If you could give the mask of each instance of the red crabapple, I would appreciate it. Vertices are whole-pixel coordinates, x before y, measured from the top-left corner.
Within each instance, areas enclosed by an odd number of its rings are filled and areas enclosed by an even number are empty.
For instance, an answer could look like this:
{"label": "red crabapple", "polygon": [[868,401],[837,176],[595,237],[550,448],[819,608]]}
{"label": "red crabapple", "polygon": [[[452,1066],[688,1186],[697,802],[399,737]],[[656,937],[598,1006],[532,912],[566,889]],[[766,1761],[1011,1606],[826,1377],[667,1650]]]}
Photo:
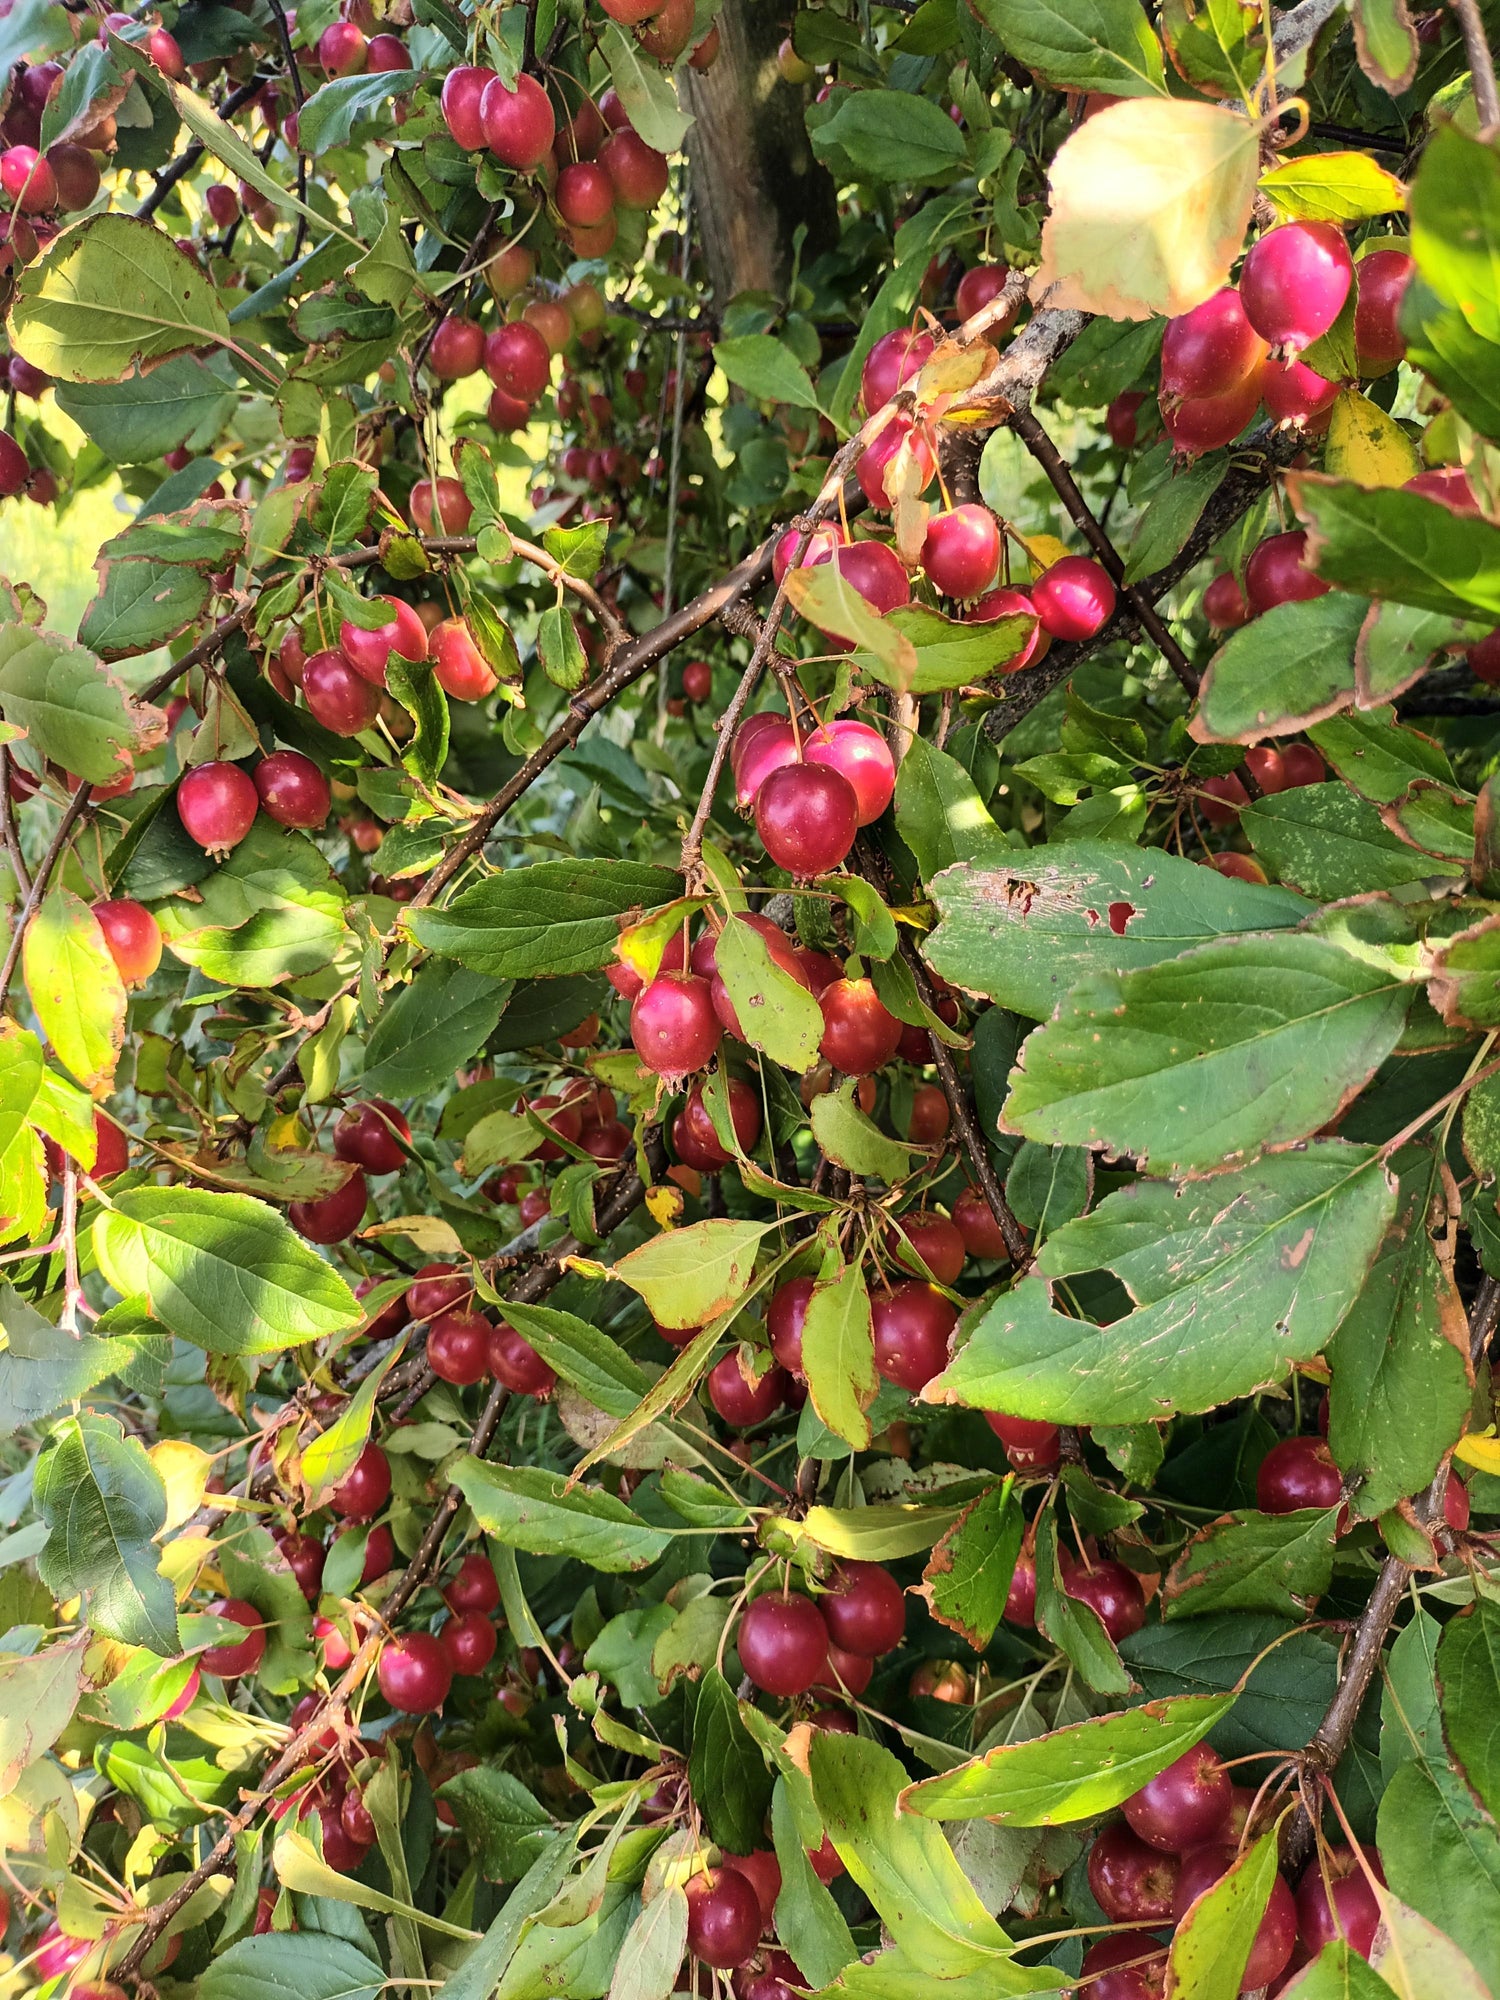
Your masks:
{"label": "red crabapple", "polygon": [[1031,587],[1032,602],[1042,626],[1055,638],[1080,642],[1093,637],[1112,617],[1116,602],[1115,586],[1103,568],[1091,558],[1068,556],[1055,563]]}
{"label": "red crabapple", "polygon": [[1275,349],[1295,354],[1326,333],[1338,316],[1353,280],[1353,264],[1341,229],[1329,222],[1293,221],[1270,230],[1253,244],[1242,267],[1240,290],[1246,316],[1257,333]]}

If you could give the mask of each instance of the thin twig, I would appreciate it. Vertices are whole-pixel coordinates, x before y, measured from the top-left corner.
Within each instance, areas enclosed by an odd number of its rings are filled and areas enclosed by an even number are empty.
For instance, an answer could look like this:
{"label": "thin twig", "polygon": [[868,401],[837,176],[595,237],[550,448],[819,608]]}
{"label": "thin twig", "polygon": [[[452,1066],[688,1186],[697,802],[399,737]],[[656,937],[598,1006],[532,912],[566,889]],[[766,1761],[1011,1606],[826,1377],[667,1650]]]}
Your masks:
{"label": "thin twig", "polygon": [[1500,123],[1500,95],[1497,91],[1495,68],[1477,0],[1450,0],[1461,28],[1470,67],[1471,79],[1480,126],[1479,138],[1487,139]]}
{"label": "thin twig", "polygon": [[[687,358],[685,329],[677,331],[673,377],[673,413],[668,473],[667,508],[662,591],[663,616],[670,616],[674,602],[682,439],[683,433]],[[681,167],[682,244],[679,275],[685,280],[689,263],[692,221],[690,168],[685,155]],[[668,711],[669,666],[663,660],[657,692],[657,741],[664,740]]]}
{"label": "thin twig", "polygon": [[[174,186],[197,166],[206,150],[202,142],[193,141],[175,161],[158,175],[152,192],[134,211],[136,219],[146,219],[154,215]],[[258,75],[231,93],[219,108],[219,115],[226,119],[235,111],[257,96],[270,78]]]}
{"label": "thin twig", "polygon": [[31,879],[21,850],[10,789],[11,773],[15,766],[8,746],[0,744],[0,833],[3,837],[5,849],[23,897],[30,891]]}
{"label": "thin twig", "polygon": [[60,861],[74,827],[90,810],[91,783],[86,778],[77,787],[62,815],[56,830],[13,925],[5,957],[0,969],[0,1008],[5,1003],[20,955],[26,932],[47,890],[53,873]]}

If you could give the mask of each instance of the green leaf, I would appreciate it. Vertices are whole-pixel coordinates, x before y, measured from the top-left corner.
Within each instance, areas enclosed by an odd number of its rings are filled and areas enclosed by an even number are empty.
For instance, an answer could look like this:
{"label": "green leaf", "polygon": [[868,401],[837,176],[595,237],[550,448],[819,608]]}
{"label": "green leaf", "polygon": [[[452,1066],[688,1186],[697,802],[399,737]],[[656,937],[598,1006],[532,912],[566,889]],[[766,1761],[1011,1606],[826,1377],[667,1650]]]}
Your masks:
{"label": "green leaf", "polygon": [[1087,1205],[1091,1189],[1091,1163],[1086,1149],[1070,1146],[1051,1147],[1026,1140],[1017,1151],[1005,1178],[1005,1198],[1022,1227],[1031,1231],[1038,1241],[1081,1214]]}
{"label": "green leaf", "polygon": [[370,1093],[398,1098],[425,1095],[452,1081],[453,1072],[481,1048],[499,1021],[512,991],[508,980],[470,969],[458,970],[443,964],[423,965],[412,982],[384,1004],[366,1043],[363,1085]]}
{"label": "green leaf", "polygon": [[1496,260],[1500,253],[1500,163],[1489,146],[1452,120],[1437,120],[1411,191],[1411,251],[1422,279],[1444,304],[1458,308],[1474,333],[1489,344],[1500,343],[1500,288]]}
{"label": "green leaf", "polygon": [[201,2000],[374,2000],[386,1982],[382,1967],[351,1942],[322,1930],[299,1930],[292,1932],[269,1932],[240,1940],[211,1961],[199,1974],[197,1982]]}
{"label": "green leaf", "polygon": [[514,1773],[483,1764],[458,1773],[439,1787],[437,1796],[449,1803],[480,1873],[491,1881],[517,1881],[546,1851],[554,1834],[551,1817]]}
{"label": "green leaf", "polygon": [[1083,4],[1068,4],[1060,0],[981,0],[981,15],[1008,54],[1058,88],[1123,96],[1164,93],[1166,87],[1161,47],[1137,0],[1083,0]]}
{"label": "green leaf", "polygon": [[106,1093],[112,1081],[125,1037],[126,991],[102,931],[90,908],[68,889],[55,888],[47,895],[25,932],[23,966],[27,990],[40,1025],[60,1060],[84,1087],[99,1096]]}
{"label": "green leaf", "polygon": [[39,755],[94,783],[110,783],[124,774],[135,751],[149,746],[163,735],[166,721],[158,709],[136,704],[123,684],[90,652],[50,633],[12,622],[0,600],[0,709],[8,721],[24,731]]}
{"label": "green leaf", "polygon": [[886,1136],[854,1102],[856,1079],[845,1079],[835,1090],[823,1092],[813,1099],[810,1116],[813,1134],[823,1155],[861,1177],[874,1177],[893,1185],[910,1171],[911,1155],[909,1149]]}
{"label": "green leaf", "polygon": [[825,1022],[815,995],[772,959],[766,939],[751,925],[731,915],[717,939],[716,966],[742,1031],[742,1038],[784,1068],[800,1075],[816,1063]]}
{"label": "green leaf", "polygon": [[1036,1826],[1068,1824],[1110,1811],[1205,1736],[1234,1705],[1234,1695],[1182,1697],[1092,1719],[1019,1743],[1000,1746],[954,1770],[910,1786],[901,1801],[904,1811],[939,1820],[989,1818],[1001,1825]]}
{"label": "green leaf", "polygon": [[[1006,1128],[1051,1145],[1081,1145],[1132,1154],[1154,1172],[1206,1168],[1305,1138],[1329,1121],[1389,1055],[1400,1037],[1412,991],[1388,972],[1312,935],[1270,936],[1218,942],[1151,968],[1083,980],[1066,995],[1054,1019],[1028,1037],[1011,1077]],[[1188,1101],[1200,1108],[1190,1122],[1181,1114]]]}
{"label": "green leaf", "polygon": [[47,1320],[8,1284],[0,1281],[0,1328],[5,1334],[5,1346],[0,1349],[0,1437],[8,1436],[71,1402],[81,1400],[90,1390],[128,1364],[132,1351],[126,1343],[87,1332],[74,1333]]}
{"label": "green leaf", "polygon": [[1264,40],[1259,20],[1235,0],[1167,0],[1160,13],[1160,30],[1175,68],[1184,79],[1209,96],[1249,100],[1264,63]]}
{"label": "green leaf", "polygon": [[233,390],[201,360],[185,353],[151,370],[148,374],[131,376],[118,383],[96,384],[57,382],[54,392],[58,405],[115,464],[124,465],[149,462],[183,445],[219,435],[237,401]]}
{"label": "green leaf", "polygon": [[912,737],[898,773],[894,799],[897,830],[915,857],[925,881],[955,863],[997,861],[1008,845],[984,805],[968,770],[954,758],[936,749],[919,737]]}
{"label": "green leaf", "polygon": [[535,1467],[502,1467],[466,1455],[455,1462],[451,1478],[465,1496],[481,1528],[498,1541],[532,1555],[566,1555],[610,1574],[646,1567],[660,1557],[672,1539],[670,1532],[648,1526],[632,1509],[604,1490],[571,1484],[563,1475]]}
{"label": "green leaf", "polygon": [[809,1508],[800,1525],[808,1540],[836,1557],[886,1562],[930,1548],[956,1520],[978,1485],[989,1485],[989,1476],[981,1474],[956,1485],[954,1498],[930,1505],[913,1502],[872,1502],[848,1510],[820,1505]]}
{"label": "green leaf", "polygon": [[45,1755],[70,1721],[84,1687],[83,1656],[89,1640],[81,1634],[28,1656],[0,1655],[0,1799],[11,1795],[26,1768]]}
{"label": "green leaf", "polygon": [[174,954],[206,975],[228,984],[267,986],[326,969],[345,938],[345,894],[318,848],[305,836],[287,831],[262,815],[224,863],[204,878],[198,902],[173,901],[160,918]]}
{"label": "green leaf", "polygon": [[1436,1662],[1443,1727],[1448,1746],[1471,1791],[1493,1819],[1500,1796],[1500,1605],[1483,1595],[1446,1625],[1437,1650]]}
{"label": "green leaf", "polygon": [[978,1652],[988,1647],[1004,1611],[1025,1524],[1010,1478],[973,1500],[938,1540],[924,1572],[924,1584],[933,1617],[961,1635]]}
{"label": "green leaf", "polygon": [[1401,801],[1422,779],[1455,789],[1457,784],[1446,750],[1430,736],[1397,723],[1394,708],[1382,707],[1341,715],[1317,726],[1311,733],[1316,746],[1352,788],[1363,797],[1379,804]]}
{"label": "green leaf", "polygon": [[158,1570],[153,1538],[166,1522],[165,1488],[138,1438],[126,1436],[115,1419],[87,1411],[60,1423],[35,1468],[35,1507],[50,1531],[46,1546],[37,1560],[38,1573],[59,1600],[83,1594],[90,1626],[109,1637],[169,1658],[181,1650],[173,1588]]}
{"label": "green leaf", "polygon": [[497,1985],[513,1963],[520,1945],[534,1932],[534,1918],[555,1898],[569,1869],[578,1838],[577,1831],[561,1831],[530,1866],[476,1948],[445,1982],[448,2000],[489,2000]]}
{"label": "green leaf", "polygon": [[[1318,1354],[1358,1294],[1383,1238],[1395,1201],[1376,1152],[1335,1141],[1313,1141],[1302,1152],[1274,1155],[1238,1171],[1180,1185],[1142,1182],[1110,1194],[1094,1212],[1051,1236],[1040,1255],[1038,1271],[993,1302],[947,1370],[926,1387],[925,1397],[1062,1423],[1124,1424],[1159,1420],[1178,1411],[1205,1411],[1281,1377],[1289,1365]],[[1108,1268],[1116,1272],[1138,1305],[1107,1328],[1056,1312],[1047,1280]]]}
{"label": "green leaf", "polygon": [[915,603],[899,606],[885,616],[883,623],[909,642],[915,652],[915,670],[909,675],[894,675],[882,659],[869,650],[856,649],[853,662],[861,672],[888,685],[904,687],[918,695],[960,687],[981,681],[1001,664],[1023,650],[1036,626],[1033,618],[1021,614],[983,623],[949,619],[930,607]]}
{"label": "green leaf", "polygon": [[771,1803],[773,1779],[760,1750],[741,1719],[738,1702],[719,1668],[709,1667],[698,1684],[688,1768],[692,1796],[702,1812],[711,1838],[722,1848],[741,1855],[763,1846],[763,1822]]}
{"label": "green leaf", "polygon": [[1334,1541],[1339,1509],[1325,1511],[1307,1510],[1276,1516],[1252,1513],[1236,1514],[1197,1533],[1174,1563],[1161,1591],[1164,1617],[1198,1616],[1224,1611],[1278,1611],[1295,1618],[1309,1613],[1329,1587],[1332,1574]]}
{"label": "green leaf", "polygon": [[376,1399],[382,1383],[403,1350],[399,1344],[361,1381],[353,1396],[345,1402],[332,1423],[303,1447],[300,1459],[300,1475],[310,1508],[322,1506],[353,1469],[369,1438]]}
{"label": "green leaf", "polygon": [[1174,958],[1192,947],[1235,932],[1291,929],[1312,913],[1310,904],[1283,889],[1235,881],[1168,853],[1140,851],[1111,842],[1078,842],[1003,861],[950,869],[928,885],[943,920],[925,942],[924,955],[940,976],[1032,1019],[1046,1020],[1069,989],[1090,974],[1126,972]]}
{"label": "green leaf", "polygon": [[1405,0],[1351,0],[1356,48],[1361,69],[1370,80],[1392,97],[1405,94],[1413,80],[1420,52],[1417,33]]}
{"label": "green leaf", "polygon": [[1278,1853],[1275,1833],[1264,1836],[1192,1904],[1173,1935],[1168,1971],[1180,2000],[1213,2000],[1236,1993],[1276,1879]]}
{"label": "green leaf", "polygon": [[997,1972],[1012,1949],[1009,1939],[981,1903],[943,1835],[933,1823],[902,1812],[899,1805],[909,1777],[905,1769],[891,1753],[869,1739],[815,1731],[809,1749],[809,1770],[816,1804],[828,1834],[854,1882],[870,1900],[895,1942],[937,1979],[952,1978],[992,1962]]}
{"label": "green leaf", "polygon": [[176,1336],[213,1353],[244,1355],[274,1352],[359,1326],[364,1314],[342,1278],[271,1208],[250,1196],[184,1188],[142,1187],[119,1194],[93,1224],[93,1248],[106,1278],[122,1295],[141,1298],[152,1316]]}
{"label": "green leaf", "polygon": [[888,617],[874,609],[834,561],[790,570],[785,580],[786,596],[798,613],[843,648],[859,648],[861,657],[871,659],[875,676],[893,688],[909,688],[916,671],[916,652],[911,642]]}
{"label": "green leaf", "polygon": [[629,923],[676,900],[682,893],[682,877],[672,870],[633,862],[592,859],[538,862],[496,875],[465,890],[447,907],[416,912],[406,922],[419,945],[458,960],[472,971],[500,979],[585,973],[612,963],[616,938]]}
{"label": "green leaf", "polygon": [[1335,1939],[1282,1990],[1293,2000],[1389,2000],[1392,1990],[1359,1953],[1341,1939]]}
{"label": "green leaf", "polygon": [[1356,646],[1371,606],[1367,599],[1333,591],[1318,598],[1277,605],[1231,634],[1210,660],[1204,674],[1198,709],[1190,724],[1190,733],[1199,742],[1255,742],[1269,734],[1286,734],[1318,722],[1349,704],[1356,691]]}
{"label": "green leaf", "polygon": [[[933,1981],[929,1967],[900,1948],[887,1948],[868,1959],[851,1962],[827,1991],[822,2000],[931,2000]],[[1051,1965],[1024,1966],[1011,1959],[978,1964],[954,1977],[941,1981],[938,1988],[943,2000],[1012,2000],[1012,1996],[1036,1994],[1047,2000],[1060,2000],[1059,1969]]]}
{"label": "green leaf", "polygon": [[723,340],[714,345],[714,358],[727,379],[756,399],[794,405],[806,409],[819,408],[817,392],[802,365],[782,341],[768,334],[754,333]]}
{"label": "green leaf", "polygon": [[1312,472],[1288,475],[1294,506],[1308,529],[1305,561],[1318,575],[1349,590],[1454,617],[1500,618],[1500,529],[1479,516],[1459,514],[1421,494],[1390,487],[1373,490]]}
{"label": "green leaf", "polygon": [[412,663],[393,651],[387,665],[387,688],[417,724],[416,733],[402,755],[403,766],[423,783],[434,783],[447,758],[449,745],[449,712],[447,698],[428,662]]}
{"label": "green leaf", "polygon": [[[772,1798],[772,1836],[783,1879],[774,1910],[778,1938],[810,1981],[820,1985],[833,1978],[858,1955],[844,1918],[829,1891],[811,1867],[788,1778],[777,1778]],[[805,1784],[801,1791],[815,1826],[807,1831],[816,1841],[816,1812]]]}
{"label": "green leaf", "polygon": [[1056,1519],[1053,1509],[1045,1507],[1036,1519],[1034,1534],[1036,1574],[1036,1620],[1038,1630],[1063,1652],[1089,1688],[1100,1694],[1121,1695],[1131,1689],[1131,1679],[1095,1608],[1071,1596],[1063,1587],[1064,1581],[1058,1557]]}
{"label": "green leaf", "polygon": [[1440,1192],[1437,1161],[1422,1155],[1420,1167],[1402,1176],[1398,1210],[1364,1285],[1330,1343],[1327,1356],[1333,1372],[1328,1432],[1331,1452],[1351,1487],[1351,1507],[1357,1515],[1371,1519],[1428,1486],[1441,1458],[1460,1436],[1470,1401],[1467,1319],[1449,1267],[1439,1256],[1426,1227],[1430,1201]]}
{"label": "green leaf", "polygon": [[673,82],[614,21],[603,22],[600,44],[613,83],[633,128],[647,144],[668,155],[678,151],[693,120],[680,110]]}
{"label": "green leaf", "polygon": [[24,269],[10,315],[15,350],[50,375],[72,382],[118,382],[131,372],[202,346],[229,346],[230,329],[215,289],[196,263],[152,223],[117,214],[98,214],[64,232],[41,259]]}
{"label": "green leaf", "polygon": [[376,112],[390,97],[407,94],[427,79],[425,71],[397,70],[336,78],[320,86],[303,104],[298,115],[298,146],[313,158],[348,141],[357,123]]}
{"label": "green leaf", "polygon": [[79,639],[105,659],[116,660],[149,651],[185,631],[203,611],[212,590],[208,577],[192,568],[169,562],[103,560],[100,565],[100,591],[87,607],[79,624]]}
{"label": "green leaf", "polygon": [[776,1224],[732,1219],[712,1219],[665,1231],[618,1260],[612,1275],[639,1294],[658,1324],[674,1329],[699,1328],[736,1303],[748,1289],[759,1244]]}
{"label": "green leaf", "polygon": [[869,1298],[861,1267],[856,1263],[845,1266],[832,1281],[815,1284],[809,1300],[802,1336],[802,1358],[809,1396],[820,1421],[857,1451],[869,1448],[871,1433],[867,1412],[879,1386],[874,1361]]}
{"label": "green leaf", "polygon": [[905,186],[922,186],[944,178],[964,164],[968,152],[962,132],[935,101],[906,91],[876,88],[836,93],[837,111],[810,133],[814,152],[836,148],[846,156],[859,176]]}
{"label": "green leaf", "polygon": [[1227,465],[1216,455],[1181,470],[1153,496],[1134,526],[1126,556],[1124,581],[1128,586],[1165,567],[1185,546],[1205,508],[1226,475]]}
{"label": "green leaf", "polygon": [[1476,333],[1457,304],[1445,306],[1419,274],[1408,285],[1402,299],[1398,322],[1411,367],[1423,371],[1466,419],[1489,437],[1500,435],[1500,347]]}
{"label": "green leaf", "polygon": [[1342,784],[1330,783],[1295,788],[1264,798],[1241,810],[1240,823],[1259,859],[1288,886],[1319,900],[1330,901],[1421,881],[1459,879],[1464,871],[1457,863],[1425,855],[1387,830],[1376,807]]}
{"label": "green leaf", "polygon": [[1407,192],[1399,178],[1366,153],[1346,151],[1308,155],[1280,162],[1261,175],[1259,185],[1276,209],[1278,221],[1311,220],[1345,224],[1405,209]]}
{"label": "green leaf", "polygon": [[552,1369],[596,1406],[617,1419],[629,1415],[650,1387],[650,1378],[628,1354],[601,1329],[572,1314],[552,1308],[505,1301],[502,1316],[533,1345]]}
{"label": "green leaf", "polygon": [[[1379,1803],[1378,1848],[1393,1892],[1449,1937],[1470,1959],[1491,1994],[1500,1982],[1500,1835],[1444,1760],[1433,1765],[1411,1760],[1396,1771]],[[1427,1994],[1451,1995],[1451,1980],[1409,1991],[1412,2000],[1427,2000]]]}

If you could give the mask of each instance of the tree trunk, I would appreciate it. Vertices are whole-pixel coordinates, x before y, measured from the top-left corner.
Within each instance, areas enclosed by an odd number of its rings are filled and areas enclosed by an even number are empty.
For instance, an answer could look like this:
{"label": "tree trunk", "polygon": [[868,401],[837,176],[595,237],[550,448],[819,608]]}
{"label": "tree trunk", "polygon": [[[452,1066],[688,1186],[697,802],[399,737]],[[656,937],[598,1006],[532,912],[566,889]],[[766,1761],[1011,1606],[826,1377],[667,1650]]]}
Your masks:
{"label": "tree trunk", "polygon": [[837,242],[838,222],[834,182],[811,152],[803,120],[808,88],[785,83],[775,61],[788,16],[777,0],[728,0],[717,19],[722,44],[716,61],[707,72],[680,71],[686,104],[695,121],[687,138],[694,214],[719,310],[738,292],[757,289],[784,299],[791,276],[794,232],[800,223],[808,227],[803,258],[814,256]]}

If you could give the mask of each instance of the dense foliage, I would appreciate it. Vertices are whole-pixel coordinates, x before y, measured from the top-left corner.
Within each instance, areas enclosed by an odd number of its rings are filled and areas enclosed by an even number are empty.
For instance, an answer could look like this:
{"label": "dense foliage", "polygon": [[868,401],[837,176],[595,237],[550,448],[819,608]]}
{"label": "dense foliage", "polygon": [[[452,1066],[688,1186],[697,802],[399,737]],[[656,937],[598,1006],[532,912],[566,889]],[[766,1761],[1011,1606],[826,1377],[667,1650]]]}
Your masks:
{"label": "dense foliage", "polygon": [[1500,1993],[1500,1461],[1489,1359],[1500,1307],[1500,356],[1500,105],[1478,0],[1411,18],[1402,1],[836,0],[783,17],[756,0],[232,0],[105,13],[11,0],[0,18],[0,283],[7,306],[0,526],[101,489],[121,508],[76,637],[53,629],[40,575],[0,584],[0,836],[7,921],[0,1028],[0,1992],[351,2000],[446,1985],[453,2000],[1010,1996],[1472,2000]]}

